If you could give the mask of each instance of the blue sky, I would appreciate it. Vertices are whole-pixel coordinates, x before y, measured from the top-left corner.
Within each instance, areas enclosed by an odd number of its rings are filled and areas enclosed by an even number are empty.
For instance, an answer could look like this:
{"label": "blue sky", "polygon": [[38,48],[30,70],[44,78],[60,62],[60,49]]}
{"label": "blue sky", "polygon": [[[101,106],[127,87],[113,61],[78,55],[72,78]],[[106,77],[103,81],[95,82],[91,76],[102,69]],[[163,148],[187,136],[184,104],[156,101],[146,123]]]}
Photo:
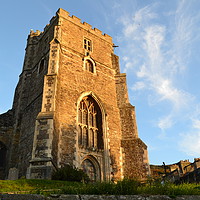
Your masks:
{"label": "blue sky", "polygon": [[191,161],[195,158],[200,157],[200,92],[199,88],[200,82],[200,11],[200,0],[194,0],[83,0],[21,0],[15,1],[7,0],[1,2],[0,22],[1,28],[0,34],[1,38],[0,59],[0,114],[11,108],[14,92],[23,64],[26,42],[30,29],[42,31],[45,26],[60,7],[68,11],[72,15],[76,16],[113,37],[113,42],[119,46],[114,52],[120,57],[121,72],[127,73],[127,80],[130,100],[131,104],[136,106],[136,113],[139,135],[148,146],[150,163],[153,164],[172,163],[187,159]]}

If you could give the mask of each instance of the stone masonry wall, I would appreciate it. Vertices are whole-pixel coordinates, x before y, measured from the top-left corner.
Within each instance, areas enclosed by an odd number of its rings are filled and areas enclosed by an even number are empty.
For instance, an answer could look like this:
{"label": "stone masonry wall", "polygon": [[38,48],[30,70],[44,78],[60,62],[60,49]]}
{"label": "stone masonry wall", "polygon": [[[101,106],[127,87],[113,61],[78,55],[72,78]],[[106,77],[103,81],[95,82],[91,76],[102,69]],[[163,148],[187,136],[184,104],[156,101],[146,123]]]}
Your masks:
{"label": "stone masonry wall", "polygon": [[[124,177],[143,179],[145,179],[150,173],[148,157],[147,150],[147,146],[138,138],[138,134],[136,120],[135,107],[133,106],[129,103],[128,92],[126,82],[126,74],[117,74],[115,75],[116,79],[116,89],[119,109],[120,109],[121,126],[122,132],[122,141],[121,143],[123,155],[122,156],[123,167],[124,173]],[[116,61],[115,64],[117,65]]]}
{"label": "stone masonry wall", "polygon": [[[113,172],[117,178],[121,178],[120,163],[119,154],[120,156],[121,134],[119,111],[117,106],[115,84],[114,74],[117,72],[113,69],[111,56],[113,52],[112,41],[110,37],[101,35],[103,34],[98,29],[92,30],[90,25],[84,23],[83,25],[78,18],[65,16],[62,20],[61,26],[62,32],[60,63],[59,67],[56,100],[56,109],[55,113],[60,124],[59,131],[60,129],[60,163],[67,163],[72,164],[75,158],[76,137],[77,109],[77,102],[82,93],[92,91],[101,101],[107,115],[106,119],[107,121],[106,128],[109,135],[109,140],[111,160],[113,168]],[[90,58],[94,60],[96,69],[96,73],[92,73],[84,69],[83,60],[86,55],[86,51],[83,47],[83,39],[88,37],[92,42],[92,50],[89,54]]]}
{"label": "stone masonry wall", "polygon": [[13,130],[13,110],[11,110],[7,111],[7,112],[0,115],[0,143],[6,147],[6,159],[4,165],[4,167],[0,167],[0,179],[5,179],[8,172],[8,165],[5,164],[8,163],[9,158],[10,154],[10,147],[12,142]]}
{"label": "stone masonry wall", "polygon": [[49,44],[53,38],[54,32],[54,28],[53,24],[56,23],[54,19],[51,25],[49,25],[45,28],[44,32],[37,31],[35,32],[31,31],[27,41],[27,44],[25,56],[23,69],[16,89],[15,94],[13,105],[14,115],[14,130],[12,141],[12,150],[9,167],[15,167],[19,169],[19,177],[26,176],[26,172],[29,165],[31,158],[35,128],[36,119],[38,114],[41,110],[42,104],[42,98],[44,82],[44,75],[47,74],[48,66],[49,54],[48,56],[49,48]]}
{"label": "stone masonry wall", "polygon": [[1,200],[173,200],[200,200],[200,196],[180,196],[173,198],[168,197],[170,196],[162,195],[156,195],[152,196],[146,195],[118,195],[120,196],[110,195],[107,196],[103,195],[52,195],[52,197],[45,197],[41,195],[31,195],[27,194],[27,195],[4,194],[0,194],[0,196]]}
{"label": "stone masonry wall", "polygon": [[37,116],[40,111],[42,100],[41,94],[35,101],[31,103],[31,105],[26,108],[22,116],[21,131],[21,136],[19,142],[19,163],[18,167],[20,174],[19,172],[19,177],[24,176],[26,175],[26,171],[29,165],[29,162],[31,159],[33,145],[33,141],[35,128],[35,123]]}
{"label": "stone masonry wall", "polygon": [[[137,174],[136,169],[140,170],[144,163],[144,156],[147,151],[146,145],[138,139],[134,107],[130,105],[128,98],[128,93],[126,83],[126,75],[120,73],[118,57],[114,55],[112,38],[99,30],[86,23],[82,23],[78,17],[70,16],[66,11],[59,9],[55,17],[51,19],[50,24],[46,26],[43,32],[37,31],[31,31],[28,38],[23,69],[15,94],[13,106],[13,114],[14,119],[13,128],[13,134],[11,145],[10,167],[15,167],[19,169],[19,177],[25,176],[28,167],[29,178],[51,178],[51,170],[55,167],[59,167],[64,164],[70,164],[80,168],[85,156],[90,155],[97,158],[97,166],[100,162],[100,168],[104,167],[101,172],[106,174],[104,178],[108,175],[110,179],[120,179],[130,172]],[[104,151],[90,150],[81,150],[77,144],[77,118],[78,104],[85,95],[91,95],[101,108],[102,116],[102,126],[104,141]],[[88,70],[85,62],[88,58],[93,64],[94,71]],[[84,44],[85,38],[91,42],[91,49],[85,48]],[[135,158],[130,156],[135,154]]]}
{"label": "stone masonry wall", "polygon": [[148,162],[144,162],[146,158],[145,157],[145,151],[147,150],[147,146],[138,138],[130,140],[122,140],[123,154],[124,152],[123,158],[124,156],[124,176],[130,178],[134,178],[136,177],[140,179],[145,179],[147,176],[149,171],[149,167]]}

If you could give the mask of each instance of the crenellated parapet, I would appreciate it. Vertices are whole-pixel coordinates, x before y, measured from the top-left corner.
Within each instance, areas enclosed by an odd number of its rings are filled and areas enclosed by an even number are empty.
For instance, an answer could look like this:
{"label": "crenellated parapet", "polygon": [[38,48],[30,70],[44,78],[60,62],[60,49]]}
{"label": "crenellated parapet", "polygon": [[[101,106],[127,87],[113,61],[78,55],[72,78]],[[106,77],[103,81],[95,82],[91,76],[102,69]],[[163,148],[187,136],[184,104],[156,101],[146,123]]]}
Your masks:
{"label": "crenellated parapet", "polygon": [[89,24],[85,22],[81,22],[81,19],[75,16],[74,15],[70,16],[69,12],[66,11],[60,8],[59,8],[57,12],[57,16],[58,16],[67,20],[77,25],[93,34],[98,36],[99,37],[100,37],[110,43],[112,43],[112,37],[106,34],[103,34],[100,30],[96,28],[91,28],[93,27]]}
{"label": "crenellated parapet", "polygon": [[52,25],[55,25],[55,21],[57,25],[61,25],[60,24],[62,20],[60,20],[61,17],[61,19],[63,18],[77,25],[93,34],[98,36],[110,43],[112,43],[112,37],[104,33],[104,35],[99,29],[91,27],[93,26],[85,22],[82,22],[81,19],[75,16],[74,15],[70,16],[70,13],[60,8],[59,8],[56,14],[57,14],[56,16],[52,17],[49,24],[46,25],[43,31],[39,31],[39,30],[34,31],[31,29],[29,36],[29,38],[34,38],[40,40],[38,39],[42,38]]}

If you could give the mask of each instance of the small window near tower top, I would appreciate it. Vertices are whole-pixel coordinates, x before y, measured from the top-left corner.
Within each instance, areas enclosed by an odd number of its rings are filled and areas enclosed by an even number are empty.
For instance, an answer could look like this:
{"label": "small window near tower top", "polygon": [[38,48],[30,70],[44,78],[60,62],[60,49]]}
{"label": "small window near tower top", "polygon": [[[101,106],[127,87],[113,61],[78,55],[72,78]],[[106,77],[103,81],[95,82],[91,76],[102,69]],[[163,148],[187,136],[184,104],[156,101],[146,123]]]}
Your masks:
{"label": "small window near tower top", "polygon": [[85,65],[86,69],[87,70],[91,72],[94,73],[94,68],[93,64],[90,60],[86,60],[85,64],[86,66]]}
{"label": "small window near tower top", "polygon": [[95,68],[96,65],[94,61],[90,56],[87,56],[83,58],[83,64],[84,70],[88,71],[92,73],[96,74],[96,66]]}
{"label": "small window near tower top", "polygon": [[84,38],[84,49],[89,50],[87,51],[92,51],[92,44],[91,40]]}

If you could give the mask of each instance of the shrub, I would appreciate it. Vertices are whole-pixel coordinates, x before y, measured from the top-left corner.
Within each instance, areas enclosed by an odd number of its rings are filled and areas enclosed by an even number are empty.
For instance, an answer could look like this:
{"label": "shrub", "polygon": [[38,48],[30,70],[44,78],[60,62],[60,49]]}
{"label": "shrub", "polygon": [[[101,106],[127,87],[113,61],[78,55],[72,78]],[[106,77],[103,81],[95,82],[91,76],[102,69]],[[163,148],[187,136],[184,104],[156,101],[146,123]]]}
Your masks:
{"label": "shrub", "polygon": [[59,180],[68,181],[83,182],[87,182],[85,183],[89,182],[89,178],[86,173],[83,172],[83,170],[75,168],[75,167],[69,165],[65,165],[65,166],[60,168],[56,171],[53,172],[52,177],[53,180]]}
{"label": "shrub", "polygon": [[104,195],[115,194],[115,184],[111,182],[98,182],[94,183],[91,183],[86,185],[85,189],[84,193],[85,191],[85,194],[92,194],[99,195],[103,194]]}
{"label": "shrub", "polygon": [[126,179],[121,180],[123,181],[118,181],[115,187],[116,194],[126,195],[127,194],[131,195],[132,194],[138,194],[138,189],[140,185],[140,182],[136,180],[130,179],[124,178]]}
{"label": "shrub", "polygon": [[80,185],[76,187],[67,187],[63,188],[62,192],[66,194],[78,194],[97,195],[129,195],[138,194],[138,188],[141,187],[139,182],[135,180],[125,179],[121,181],[116,182],[118,183],[108,182],[99,182],[84,184]]}

